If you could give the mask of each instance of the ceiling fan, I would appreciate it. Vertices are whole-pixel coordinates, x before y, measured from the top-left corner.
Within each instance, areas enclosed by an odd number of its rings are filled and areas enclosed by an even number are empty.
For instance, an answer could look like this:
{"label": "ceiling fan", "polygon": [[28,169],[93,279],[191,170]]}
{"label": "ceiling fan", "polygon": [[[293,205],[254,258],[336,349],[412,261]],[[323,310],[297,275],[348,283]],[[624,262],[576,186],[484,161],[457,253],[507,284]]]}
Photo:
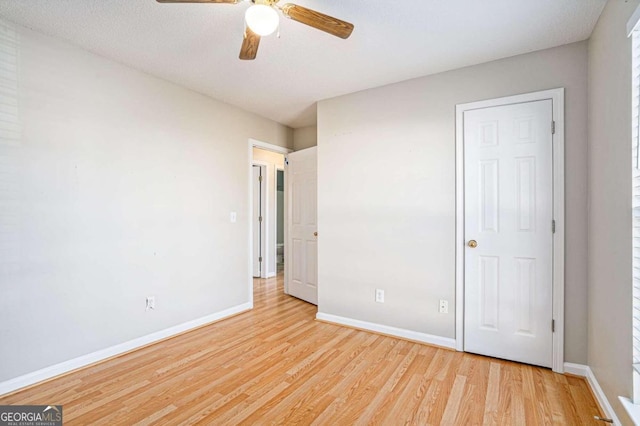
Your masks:
{"label": "ceiling fan", "polygon": [[285,16],[296,21],[326,32],[332,35],[345,39],[349,37],[354,29],[354,25],[344,21],[298,5],[288,3],[282,6],[278,6],[279,0],[156,0],[160,3],[211,3],[234,4],[244,1],[250,1],[254,4],[245,12],[245,28],[244,37],[240,52],[239,58],[243,60],[252,60],[256,58],[261,36],[271,35],[279,26],[278,10]]}

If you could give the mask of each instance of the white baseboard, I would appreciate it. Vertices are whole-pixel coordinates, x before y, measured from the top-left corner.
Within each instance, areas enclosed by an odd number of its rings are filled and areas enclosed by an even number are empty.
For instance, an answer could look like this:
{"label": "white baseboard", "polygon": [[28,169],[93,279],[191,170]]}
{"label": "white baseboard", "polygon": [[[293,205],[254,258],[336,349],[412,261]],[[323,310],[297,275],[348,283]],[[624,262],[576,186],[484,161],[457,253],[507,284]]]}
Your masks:
{"label": "white baseboard", "polygon": [[190,321],[156,332],[110,347],[35,371],[0,383],[0,395],[55,377],[86,366],[124,353],[187,331],[231,316],[252,309],[252,303],[248,302],[207,316]]}
{"label": "white baseboard", "polygon": [[626,410],[629,416],[636,425],[640,424],[640,405],[634,403],[628,398],[623,397],[619,396],[619,400],[623,406]]}
{"label": "white baseboard", "polygon": [[587,365],[571,363],[565,362],[564,365],[564,372],[570,374],[582,377],[587,377],[587,369],[589,368]]}
{"label": "white baseboard", "polygon": [[442,337],[384,325],[344,317],[317,312],[316,319],[322,321],[370,331],[401,338],[420,342],[447,348],[455,349],[455,339]]}
{"label": "white baseboard", "polygon": [[621,424],[598,382],[590,367],[586,365],[570,363],[565,362],[564,365],[565,373],[573,374],[578,376],[585,377],[591,389],[604,413],[603,413],[606,418],[612,419],[615,425],[621,425]]}

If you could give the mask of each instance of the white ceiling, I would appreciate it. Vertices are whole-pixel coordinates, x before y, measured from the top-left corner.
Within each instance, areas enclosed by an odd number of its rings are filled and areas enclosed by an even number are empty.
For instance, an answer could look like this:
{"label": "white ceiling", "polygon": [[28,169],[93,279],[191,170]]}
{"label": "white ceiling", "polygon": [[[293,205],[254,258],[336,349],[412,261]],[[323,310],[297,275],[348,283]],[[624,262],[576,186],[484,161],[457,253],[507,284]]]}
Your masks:
{"label": "white ceiling", "polygon": [[343,40],[285,18],[281,19],[281,37],[272,36],[262,38],[256,61],[240,61],[238,57],[244,26],[244,10],[251,4],[161,4],[152,0],[0,0],[0,16],[23,26],[66,40],[98,54],[295,128],[316,124],[316,101],[377,86],[578,41],[588,38],[607,0],[284,0],[308,7],[353,23],[356,27],[350,39]]}

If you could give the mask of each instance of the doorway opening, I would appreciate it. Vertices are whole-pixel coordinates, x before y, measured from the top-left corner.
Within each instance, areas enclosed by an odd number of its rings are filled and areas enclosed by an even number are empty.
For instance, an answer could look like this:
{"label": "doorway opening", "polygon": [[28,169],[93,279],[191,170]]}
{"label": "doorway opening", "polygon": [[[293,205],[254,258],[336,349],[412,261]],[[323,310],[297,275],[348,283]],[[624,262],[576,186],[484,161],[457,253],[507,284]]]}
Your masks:
{"label": "doorway opening", "polygon": [[266,279],[274,277],[280,273],[284,279],[284,256],[286,249],[286,214],[285,203],[286,195],[284,183],[286,178],[285,165],[285,155],[290,151],[289,149],[250,139],[249,144],[249,228],[250,278],[249,293],[253,302],[253,285],[254,278]]}

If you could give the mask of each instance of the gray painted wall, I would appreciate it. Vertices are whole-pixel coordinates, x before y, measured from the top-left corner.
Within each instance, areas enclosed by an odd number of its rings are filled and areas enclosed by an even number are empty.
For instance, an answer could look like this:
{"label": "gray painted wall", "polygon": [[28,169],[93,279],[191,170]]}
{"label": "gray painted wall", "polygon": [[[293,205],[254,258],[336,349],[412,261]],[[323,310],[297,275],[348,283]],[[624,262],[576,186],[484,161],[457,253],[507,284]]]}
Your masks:
{"label": "gray painted wall", "polygon": [[[318,198],[319,248],[319,312],[326,313],[451,338],[455,337],[455,252],[455,104],[561,87],[566,88],[566,252],[565,360],[585,364],[587,360],[587,278],[586,274],[587,220],[587,41],[403,82],[323,101],[318,104]],[[386,289],[385,304],[374,303],[374,288]],[[449,299],[450,314],[438,314],[438,299]]]}
{"label": "gray painted wall", "polygon": [[297,151],[315,146],[317,146],[317,126],[307,126],[309,127],[298,128],[293,130],[293,147],[295,151]]}
{"label": "gray painted wall", "polygon": [[[292,130],[286,127],[36,33],[18,27],[16,35],[19,51],[18,100],[21,134],[16,141],[0,140],[0,334],[0,382],[5,380],[223,310],[249,301],[248,202],[249,137],[283,146],[292,144]],[[156,295],[156,311],[145,312],[145,296]],[[238,223],[229,223],[230,211],[238,212]]]}
{"label": "gray painted wall", "polygon": [[618,400],[618,396],[631,396],[632,388],[632,296],[631,181],[631,39],[627,38],[626,23],[640,2],[636,0],[625,1],[613,0],[608,2],[591,37],[589,47],[589,155],[588,159],[589,213],[588,230],[589,238],[588,261],[589,302],[588,307],[588,363],[621,421],[631,424]]}

